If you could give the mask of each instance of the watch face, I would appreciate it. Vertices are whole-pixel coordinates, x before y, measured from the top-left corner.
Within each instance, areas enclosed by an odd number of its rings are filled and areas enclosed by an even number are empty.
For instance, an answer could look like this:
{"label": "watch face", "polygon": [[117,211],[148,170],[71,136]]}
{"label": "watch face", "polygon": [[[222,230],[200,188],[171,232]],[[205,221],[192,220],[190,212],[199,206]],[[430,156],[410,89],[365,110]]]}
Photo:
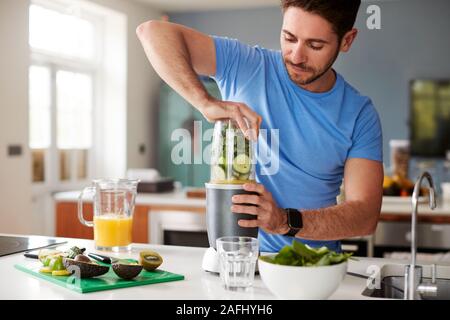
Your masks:
{"label": "watch face", "polygon": [[288,214],[287,219],[288,217],[288,223],[291,228],[298,228],[298,229],[302,228],[302,223],[301,214],[298,210],[292,209],[288,209]]}

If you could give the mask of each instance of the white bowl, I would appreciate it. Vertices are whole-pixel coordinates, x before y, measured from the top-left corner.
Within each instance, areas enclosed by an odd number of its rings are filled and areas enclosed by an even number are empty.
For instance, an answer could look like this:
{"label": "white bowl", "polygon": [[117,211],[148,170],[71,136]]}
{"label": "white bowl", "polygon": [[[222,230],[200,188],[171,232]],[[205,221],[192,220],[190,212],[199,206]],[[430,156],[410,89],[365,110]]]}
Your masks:
{"label": "white bowl", "polygon": [[302,266],[290,266],[268,263],[258,258],[259,273],[263,282],[269,290],[279,299],[311,300],[322,299],[326,299],[334,293],[339,286],[345,275],[347,270],[347,261],[338,264],[327,266],[306,267]]}

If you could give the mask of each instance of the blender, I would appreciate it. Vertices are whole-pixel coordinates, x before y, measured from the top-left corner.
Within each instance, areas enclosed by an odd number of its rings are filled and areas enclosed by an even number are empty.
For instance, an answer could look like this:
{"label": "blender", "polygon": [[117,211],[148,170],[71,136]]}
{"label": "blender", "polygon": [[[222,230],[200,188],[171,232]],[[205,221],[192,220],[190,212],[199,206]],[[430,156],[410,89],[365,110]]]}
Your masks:
{"label": "blender", "polygon": [[254,143],[244,137],[242,132],[233,120],[220,120],[215,123],[212,143],[211,147],[210,182],[205,184],[206,190],[206,214],[208,241],[210,246],[205,253],[202,264],[202,268],[206,271],[217,273],[219,272],[219,261],[216,249],[216,239],[225,236],[239,236],[252,237],[256,238],[258,233],[258,228],[246,228],[238,226],[238,220],[244,219],[256,219],[256,216],[247,214],[235,213],[231,211],[232,202],[231,197],[237,194],[258,194],[243,189],[243,184],[249,182],[254,182],[255,177]]}

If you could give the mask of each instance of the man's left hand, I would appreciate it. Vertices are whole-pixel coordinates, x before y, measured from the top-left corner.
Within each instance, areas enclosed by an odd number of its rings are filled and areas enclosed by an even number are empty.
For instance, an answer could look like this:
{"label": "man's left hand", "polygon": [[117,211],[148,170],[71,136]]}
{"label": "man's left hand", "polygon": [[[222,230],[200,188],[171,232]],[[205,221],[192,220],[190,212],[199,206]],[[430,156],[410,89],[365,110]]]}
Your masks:
{"label": "man's left hand", "polygon": [[[243,185],[244,190],[258,193],[258,195],[250,195],[246,194],[236,195],[232,197],[233,206],[231,208],[232,212],[256,215],[258,219],[252,220],[239,220],[238,223],[240,227],[257,227],[262,228],[265,232],[275,234],[285,234],[289,229],[287,225],[287,219],[286,215],[282,209],[278,207],[270,192],[266,190],[262,184],[251,183],[247,183]],[[256,206],[250,206],[245,204],[252,204]]]}

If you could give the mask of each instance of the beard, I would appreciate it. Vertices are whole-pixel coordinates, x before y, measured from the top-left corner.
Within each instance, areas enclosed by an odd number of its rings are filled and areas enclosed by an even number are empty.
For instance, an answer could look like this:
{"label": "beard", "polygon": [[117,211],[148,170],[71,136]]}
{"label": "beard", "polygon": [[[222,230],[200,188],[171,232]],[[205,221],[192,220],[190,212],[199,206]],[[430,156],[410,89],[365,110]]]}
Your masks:
{"label": "beard", "polygon": [[[284,56],[283,58],[286,69],[291,80],[295,83],[300,86],[308,85],[312,83],[323,76],[332,66],[336,60],[340,51],[336,49],[336,51],[332,58],[321,68],[315,68],[304,63],[294,64],[286,58]],[[302,75],[297,72],[301,72],[308,73]]]}

